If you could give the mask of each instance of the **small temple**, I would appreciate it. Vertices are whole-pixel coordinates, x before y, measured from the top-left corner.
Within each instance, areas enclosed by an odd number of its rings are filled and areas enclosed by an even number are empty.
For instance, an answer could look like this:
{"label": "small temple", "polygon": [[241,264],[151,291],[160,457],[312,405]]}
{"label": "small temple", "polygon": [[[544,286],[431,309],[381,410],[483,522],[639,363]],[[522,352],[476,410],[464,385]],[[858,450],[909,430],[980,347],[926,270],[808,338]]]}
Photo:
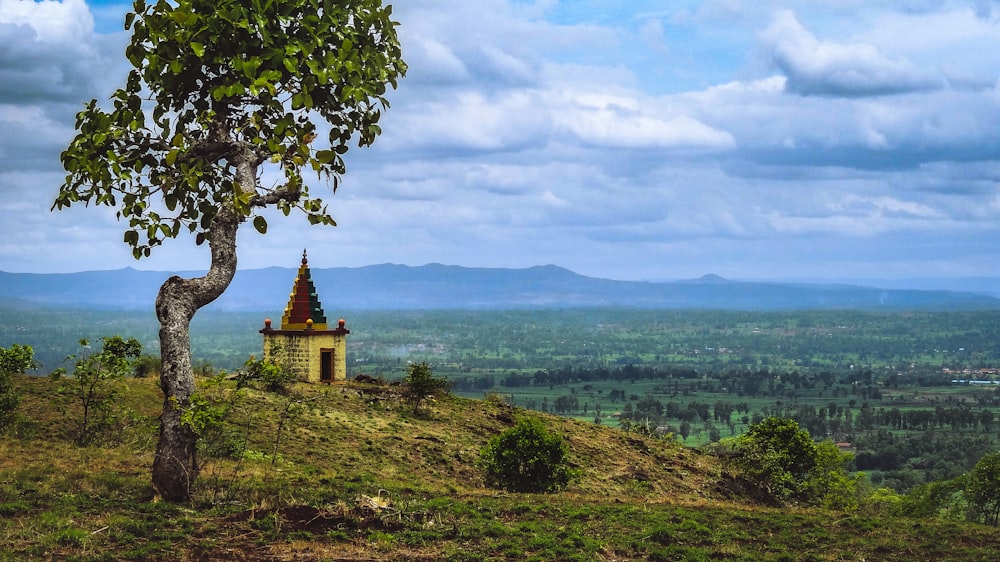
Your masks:
{"label": "small temple", "polygon": [[328,383],[346,381],[346,336],[350,333],[343,318],[339,320],[336,328],[330,329],[311,277],[305,249],[289,300],[281,320],[280,329],[273,329],[271,319],[265,319],[265,326],[260,332],[263,336],[264,359],[285,365],[295,373],[301,381]]}

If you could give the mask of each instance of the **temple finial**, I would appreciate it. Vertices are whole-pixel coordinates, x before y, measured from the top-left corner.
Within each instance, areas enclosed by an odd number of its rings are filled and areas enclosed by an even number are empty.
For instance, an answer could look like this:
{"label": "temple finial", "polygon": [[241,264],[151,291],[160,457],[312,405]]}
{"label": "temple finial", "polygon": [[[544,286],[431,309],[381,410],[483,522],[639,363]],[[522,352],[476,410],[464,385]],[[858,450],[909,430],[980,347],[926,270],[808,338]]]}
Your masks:
{"label": "temple finial", "polygon": [[307,258],[306,249],[303,250],[302,261],[302,265],[307,265]]}

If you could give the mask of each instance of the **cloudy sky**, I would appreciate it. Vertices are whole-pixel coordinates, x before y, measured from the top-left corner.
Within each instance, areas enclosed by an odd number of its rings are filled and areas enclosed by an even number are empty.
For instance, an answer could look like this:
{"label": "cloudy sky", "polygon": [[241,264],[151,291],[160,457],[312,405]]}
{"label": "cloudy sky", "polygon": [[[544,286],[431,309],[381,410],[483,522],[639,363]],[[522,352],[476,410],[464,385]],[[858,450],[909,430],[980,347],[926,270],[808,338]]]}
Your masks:
{"label": "cloudy sky", "polygon": [[[477,267],[524,267],[555,263],[582,274],[617,279],[677,280],[712,273],[735,279],[827,279],[1000,276],[1000,2],[981,0],[403,0],[393,5],[409,70],[382,122],[384,133],[373,148],[349,154],[347,175],[331,204],[338,228],[311,227],[298,216],[273,221],[266,237],[245,226],[240,238],[240,267],[295,266],[304,246],[314,267],[441,263]],[[0,0],[0,271],[61,272],[102,269],[196,270],[207,268],[208,252],[186,237],[170,241],[148,260],[134,261],[112,210],[92,208],[48,211],[64,175],[58,156],[73,135],[74,115],[90,98],[106,99],[126,76],[122,22],[130,2]]]}

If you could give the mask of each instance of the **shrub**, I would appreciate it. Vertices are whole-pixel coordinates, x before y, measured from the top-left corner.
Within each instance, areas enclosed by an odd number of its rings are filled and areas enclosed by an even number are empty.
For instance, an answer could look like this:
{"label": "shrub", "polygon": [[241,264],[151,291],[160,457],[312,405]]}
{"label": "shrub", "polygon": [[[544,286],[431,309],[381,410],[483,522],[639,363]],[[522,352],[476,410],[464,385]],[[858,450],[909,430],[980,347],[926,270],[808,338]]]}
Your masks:
{"label": "shrub", "polygon": [[161,372],[162,366],[161,358],[157,355],[143,354],[135,362],[133,369],[133,376],[137,378],[142,378],[154,376],[158,376]]}
{"label": "shrub", "polygon": [[734,440],[734,452],[733,461],[743,474],[765,492],[780,500],[796,498],[802,495],[804,482],[809,473],[816,466],[816,447],[806,430],[800,428],[794,420],[784,418],[770,417],[750,426],[745,434]]}
{"label": "shrub", "polygon": [[571,468],[567,459],[568,447],[561,436],[550,434],[538,418],[523,418],[513,427],[492,438],[481,451],[479,464],[484,471],[487,484],[510,491],[523,492],[553,492],[566,486],[576,475],[576,471]]}
{"label": "shrub", "polygon": [[847,468],[854,456],[841,452],[833,441],[814,442],[808,432],[790,418],[768,417],[752,425],[745,434],[717,445],[719,452],[727,449],[732,463],[763,493],[778,501],[795,500],[832,509],[849,511],[857,509],[864,488],[865,478],[862,473],[851,477]]}
{"label": "shrub", "polygon": [[[133,362],[140,357],[142,347],[140,342],[134,338],[125,339],[118,335],[101,338],[101,352],[85,354],[75,360],[73,376],[59,389],[60,393],[73,397],[80,404],[81,410],[76,441],[80,445],[92,444],[100,440],[114,442],[121,437],[122,412],[118,405],[119,389],[117,384],[133,371]],[[86,349],[91,349],[88,340],[82,338],[79,343]]]}
{"label": "shrub", "polygon": [[0,348],[0,433],[4,432],[12,423],[15,419],[15,412],[20,402],[20,397],[13,385],[13,378],[36,365],[33,356],[33,349],[26,345],[14,344],[8,349]]}
{"label": "shrub", "polygon": [[863,506],[866,512],[876,516],[885,517],[892,517],[902,515],[902,507],[903,497],[890,488],[881,487],[874,490],[865,498]]}
{"label": "shrub", "polygon": [[[297,381],[297,376],[285,365],[266,359],[258,359],[251,357],[244,365],[243,369],[236,374],[237,388],[258,387],[270,392],[284,393],[288,391],[288,387]],[[281,357],[281,352],[272,350],[272,356]]]}
{"label": "shrub", "polygon": [[408,367],[407,375],[403,379],[405,399],[414,407],[414,412],[418,412],[420,407],[424,400],[447,392],[451,386],[447,380],[434,377],[429,365],[425,363],[413,364]]}
{"label": "shrub", "polygon": [[969,502],[974,509],[982,518],[985,523],[996,527],[1000,521],[1000,451],[984,455],[967,475],[965,479],[965,494]]}
{"label": "shrub", "polygon": [[809,473],[803,485],[806,501],[814,505],[844,511],[852,511],[858,509],[860,497],[867,492],[865,475],[861,472],[852,476],[847,469],[853,459],[853,454],[842,452],[832,440],[825,440],[816,444],[815,464]]}

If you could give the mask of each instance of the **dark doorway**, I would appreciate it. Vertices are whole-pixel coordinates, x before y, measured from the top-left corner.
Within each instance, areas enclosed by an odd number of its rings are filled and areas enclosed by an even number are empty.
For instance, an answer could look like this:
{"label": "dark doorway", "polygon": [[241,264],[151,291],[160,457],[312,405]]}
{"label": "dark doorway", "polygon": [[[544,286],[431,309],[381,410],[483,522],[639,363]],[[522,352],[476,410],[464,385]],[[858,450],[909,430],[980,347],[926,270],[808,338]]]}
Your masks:
{"label": "dark doorway", "polygon": [[321,350],[321,377],[320,382],[329,383],[333,381],[334,371],[334,350],[330,349]]}

